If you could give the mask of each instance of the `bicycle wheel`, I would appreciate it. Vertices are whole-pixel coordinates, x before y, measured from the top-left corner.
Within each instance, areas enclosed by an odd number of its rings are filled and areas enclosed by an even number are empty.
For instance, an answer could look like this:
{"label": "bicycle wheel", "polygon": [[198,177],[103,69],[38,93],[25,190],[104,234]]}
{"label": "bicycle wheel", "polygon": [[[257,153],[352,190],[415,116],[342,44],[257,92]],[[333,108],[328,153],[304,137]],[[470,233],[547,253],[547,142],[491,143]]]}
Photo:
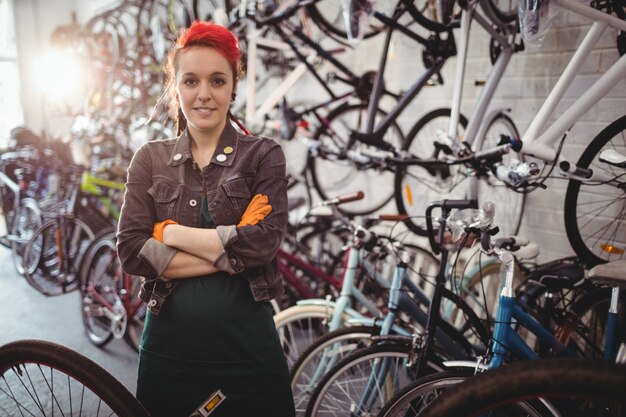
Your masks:
{"label": "bicycle wheel", "polygon": [[380,333],[380,327],[364,326],[349,326],[327,333],[319,338],[303,352],[291,369],[291,384],[296,412],[299,416],[303,415],[310,398],[311,394],[325,373],[329,371],[333,366],[355,350],[370,346],[372,342],[371,337]]}
{"label": "bicycle wheel", "polygon": [[10,240],[12,252],[11,257],[15,268],[19,275],[24,275],[25,267],[29,271],[33,271],[39,261],[40,253],[33,252],[26,262],[23,257],[25,246],[32,237],[34,233],[42,224],[42,217],[41,210],[37,201],[31,198],[25,198],[20,200],[20,205],[16,210],[8,213],[9,234],[14,237]]}
{"label": "bicycle wheel", "polygon": [[474,376],[474,369],[469,370],[457,370],[441,372],[425,376],[416,380],[404,388],[395,396],[387,402],[378,415],[380,417],[413,417],[419,415],[425,409],[440,395],[448,389],[461,383]]}
{"label": "bicycle wheel", "polygon": [[[351,131],[364,132],[367,121],[367,104],[356,104],[355,105],[341,106],[330,112],[325,123],[320,126],[314,135],[317,144],[316,151],[309,154],[307,164],[315,188],[322,199],[329,199],[340,195],[352,193],[359,190],[364,192],[365,196],[362,200],[337,206],[340,211],[349,215],[360,215],[372,213],[386,205],[393,196],[393,190],[389,185],[393,179],[393,173],[380,164],[373,163],[370,158],[362,156],[360,152],[375,153],[380,151],[375,147],[359,142],[349,146],[349,139]],[[403,140],[403,135],[399,126],[395,123],[384,133],[384,141],[399,150]],[[376,114],[383,117],[385,112],[379,109]]]}
{"label": "bicycle wheel", "polygon": [[[347,31],[347,26],[342,7],[341,2],[334,0],[321,0],[305,6],[308,15],[322,31],[332,37],[334,35],[344,40],[349,39]],[[363,31],[362,38],[368,38],[374,36],[384,30],[385,26],[375,18],[371,18],[366,22],[359,22],[363,27],[358,29]],[[391,17],[396,7],[397,1],[386,1],[384,2],[378,2],[375,6],[375,10],[379,11],[387,16]]]}
{"label": "bicycle wheel", "polygon": [[480,4],[482,9],[496,26],[512,22],[517,19],[518,11],[517,0],[481,0]]}
{"label": "bicycle wheel", "polygon": [[127,314],[119,292],[123,272],[118,261],[113,232],[105,234],[94,240],[86,252],[84,265],[81,269],[81,309],[83,322],[88,339],[96,346],[102,347],[111,341],[114,336],[120,338],[125,334],[127,325]]}
{"label": "bicycle wheel", "polygon": [[88,226],[81,220],[67,217],[51,219],[45,223],[36,231],[24,250],[24,258],[26,262],[36,253],[41,254],[39,263],[33,272],[25,270],[25,277],[31,286],[44,295],[52,296],[66,293],[78,289],[80,278],[80,264],[87,247],[94,238],[94,234]]}
{"label": "bicycle wheel", "polygon": [[[515,363],[488,371],[456,386],[443,394],[422,413],[420,417],[463,416],[471,417],[480,415],[501,416],[591,415],[614,416],[623,416],[626,411],[626,398],[623,393],[626,382],[626,366],[597,361],[586,361],[574,359],[546,359],[537,361]],[[554,415],[545,406],[551,406],[546,400],[552,402],[556,409]]]}
{"label": "bicycle wheel", "polygon": [[148,417],[148,414],[135,397],[115,378],[94,362],[75,351],[53,343],[34,340],[23,340],[3,345],[0,349],[0,407],[3,415],[12,416],[50,416],[55,415],[74,416],[83,415],[93,416]]}
{"label": "bicycle wheel", "polygon": [[[297,305],[284,310],[274,316],[274,320],[283,349],[285,353],[288,365],[290,369],[307,347],[312,344],[315,340],[328,332],[328,328],[327,324],[334,314],[334,306],[321,304],[326,300],[319,300],[321,305]],[[343,318],[343,322],[346,323],[350,316],[346,313]]]}
{"label": "bicycle wheel", "polygon": [[[526,194],[515,190],[496,178],[489,172],[480,174],[477,186],[477,193],[479,206],[486,201],[491,201],[497,204],[493,225],[500,227],[500,236],[514,236],[519,230],[522,220],[525,204]],[[481,140],[479,146],[475,148],[476,151],[488,149],[498,146],[501,135],[513,138],[520,138],[519,134],[512,119],[504,113],[498,113],[489,122],[485,135]],[[503,165],[508,166],[511,158],[509,155],[503,155]],[[521,162],[525,161],[521,154],[517,157]]]}
{"label": "bicycle wheel", "polygon": [[626,155],[626,115],[612,123],[599,133],[584,151],[577,163],[577,167],[603,173],[614,178],[613,184],[603,183],[584,183],[574,180],[570,180],[566,191],[564,212],[566,233],[572,247],[580,259],[590,267],[609,261],[623,259],[626,248],[626,173],[624,169],[612,166],[599,160],[600,154],[606,150],[613,150]]}
{"label": "bicycle wheel", "polygon": [[[376,415],[382,408],[384,404],[399,392],[401,388],[408,385],[415,377],[410,364],[413,359],[411,338],[402,338],[402,341],[375,345],[354,352],[338,363],[327,373],[317,386],[312,394],[305,413],[306,416],[371,415]],[[429,368],[435,370],[442,370],[439,361],[429,361]]]}
{"label": "bicycle wheel", "polygon": [[[582,358],[591,359],[603,359],[606,347],[605,340],[607,322],[612,293],[611,288],[599,288],[594,291],[585,294],[574,302],[558,328],[557,334],[562,342],[566,344]],[[616,325],[615,337],[619,339],[624,336],[620,326]],[[626,295],[621,292],[620,297],[620,302],[623,306],[626,301]],[[616,352],[618,346],[613,346],[612,351]]]}
{"label": "bicycle wheel", "polygon": [[[394,194],[398,212],[409,216],[406,222],[407,227],[416,234],[423,236],[427,236],[426,226],[424,217],[427,206],[433,201],[446,198],[451,199],[460,199],[465,196],[466,190],[458,185],[468,178],[463,169],[457,166],[447,167],[443,169],[429,169],[416,165],[401,168],[396,171],[394,182]],[[420,119],[413,127],[407,137],[403,147],[411,156],[422,159],[436,159],[442,157],[441,152],[435,148],[435,142],[441,135],[445,136],[449,126],[451,109],[442,108],[430,112]],[[463,136],[464,129],[467,125],[467,119],[461,114],[458,129],[459,138]]]}

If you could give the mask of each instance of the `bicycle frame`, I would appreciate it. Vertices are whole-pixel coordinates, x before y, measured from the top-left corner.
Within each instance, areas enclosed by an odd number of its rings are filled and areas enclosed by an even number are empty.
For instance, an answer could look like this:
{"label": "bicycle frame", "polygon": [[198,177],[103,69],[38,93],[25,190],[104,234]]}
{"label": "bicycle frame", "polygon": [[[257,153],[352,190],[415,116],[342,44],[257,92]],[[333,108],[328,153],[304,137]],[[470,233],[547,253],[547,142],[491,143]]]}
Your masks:
{"label": "bicycle frame", "polygon": [[448,137],[454,140],[458,137],[458,131],[463,83],[468,54],[469,38],[472,21],[476,21],[480,26],[488,32],[490,36],[498,42],[501,47],[501,51],[497,58],[478,98],[464,135],[464,141],[471,145],[475,143],[476,139],[482,137],[486,128],[484,121],[489,119],[485,117],[489,105],[501,78],[516,48],[515,39],[511,40],[501,33],[484,17],[477,11],[475,2],[467,6],[468,10],[463,10],[460,29],[461,35],[459,43],[458,54],[451,110],[450,122],[448,130]]}
{"label": "bicycle frame", "polygon": [[[514,263],[512,255],[505,251],[496,254],[506,267],[505,285],[499,298],[497,318],[494,328],[492,348],[493,356],[488,364],[489,369],[501,366],[505,361],[507,353],[513,353],[518,359],[535,359],[539,356],[522,340],[515,329],[511,327],[512,319],[533,333],[539,341],[549,346],[558,354],[565,357],[576,357],[577,355],[557,338],[552,332],[547,329],[536,319],[524,311],[515,297],[513,287]],[[605,335],[605,349],[604,356],[606,360],[612,360],[614,353],[613,347],[615,343],[618,310],[617,303],[619,292],[614,291],[607,319],[607,327]]]}
{"label": "bicycle frame", "polygon": [[[118,268],[113,278],[116,284],[116,288],[123,306],[126,313],[125,317],[134,317],[138,310],[142,307],[143,301],[133,295],[131,290],[132,286],[132,276]],[[116,328],[121,318],[115,313],[116,309],[112,304],[97,291],[96,291],[93,285],[85,289],[85,292],[103,306],[105,307],[104,315],[111,320],[111,325]],[[100,281],[106,270],[102,270],[91,282],[96,283]],[[126,332],[112,329],[116,338],[121,338]],[[115,261],[116,254],[112,254],[110,259],[104,264],[107,265]]]}
{"label": "bicycle frame", "polygon": [[117,220],[119,219],[120,209],[113,202],[108,194],[101,189],[103,188],[107,190],[124,191],[126,185],[122,182],[104,179],[93,175],[87,172],[83,172],[81,179],[80,192],[86,194],[98,197],[98,199],[112,216]]}
{"label": "bicycle frame", "polygon": [[[620,19],[573,0],[552,0],[561,6],[577,14],[594,20],[581,44],[561,75],[537,114],[522,137],[523,146],[522,153],[531,155],[546,162],[553,162],[557,157],[556,145],[580,117],[594,104],[610,91],[617,82],[623,79],[626,72],[626,55],[619,59],[558,118],[540,134],[547,124],[549,118],[580,70],[605,29],[609,26],[626,32],[626,22]],[[614,179],[594,170],[592,177],[588,178],[578,176],[574,173],[576,165],[566,160],[563,156],[559,155],[557,162],[561,165],[568,162],[570,169],[564,176],[584,182],[610,181]]]}
{"label": "bicycle frame", "polygon": [[341,289],[341,282],[335,277],[326,273],[317,267],[312,265],[298,257],[288,252],[281,248],[278,249],[278,262],[279,270],[284,280],[296,289],[302,298],[314,298],[315,295],[308,286],[304,285],[300,279],[293,273],[290,267],[292,265],[308,274],[328,283],[337,289]]}

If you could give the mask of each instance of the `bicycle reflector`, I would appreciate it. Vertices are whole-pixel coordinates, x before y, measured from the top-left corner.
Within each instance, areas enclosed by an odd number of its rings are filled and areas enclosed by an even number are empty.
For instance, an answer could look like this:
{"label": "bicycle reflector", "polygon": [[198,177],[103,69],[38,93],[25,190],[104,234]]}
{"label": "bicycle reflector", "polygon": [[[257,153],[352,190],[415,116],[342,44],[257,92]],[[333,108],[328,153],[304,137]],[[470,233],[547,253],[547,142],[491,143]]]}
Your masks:
{"label": "bicycle reflector", "polygon": [[616,247],[612,245],[608,244],[602,244],[601,247],[604,252],[611,254],[615,254],[620,255],[624,254],[624,249]]}
{"label": "bicycle reflector", "polygon": [[223,402],[226,397],[221,391],[222,390],[218,390],[210,395],[206,401],[202,403],[202,405],[192,413],[190,417],[204,417],[208,416]]}
{"label": "bicycle reflector", "polygon": [[405,190],[407,201],[409,205],[409,206],[413,206],[413,201],[411,189],[410,184],[407,183],[405,186]]}

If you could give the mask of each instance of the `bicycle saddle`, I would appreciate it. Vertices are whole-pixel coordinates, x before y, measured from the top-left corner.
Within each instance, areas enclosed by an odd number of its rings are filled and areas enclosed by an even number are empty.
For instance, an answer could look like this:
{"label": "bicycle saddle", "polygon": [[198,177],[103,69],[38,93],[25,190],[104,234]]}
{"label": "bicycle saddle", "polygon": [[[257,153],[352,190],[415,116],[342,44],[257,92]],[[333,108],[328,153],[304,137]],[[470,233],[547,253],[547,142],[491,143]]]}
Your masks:
{"label": "bicycle saddle", "polygon": [[547,288],[550,292],[558,291],[562,289],[573,289],[579,282],[585,278],[584,268],[581,264],[577,263],[575,258],[565,258],[553,261],[546,264],[540,265],[531,273],[531,278]]}
{"label": "bicycle saddle", "polygon": [[595,266],[589,272],[589,278],[595,282],[607,284],[613,286],[622,286],[626,285],[626,260],[618,260]]}

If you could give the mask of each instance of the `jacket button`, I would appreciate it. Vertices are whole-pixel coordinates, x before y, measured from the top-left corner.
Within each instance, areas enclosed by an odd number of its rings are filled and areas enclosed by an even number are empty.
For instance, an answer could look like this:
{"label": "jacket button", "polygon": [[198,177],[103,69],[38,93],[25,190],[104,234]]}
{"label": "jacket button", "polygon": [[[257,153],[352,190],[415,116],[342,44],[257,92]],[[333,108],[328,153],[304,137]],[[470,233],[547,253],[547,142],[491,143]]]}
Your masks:
{"label": "jacket button", "polygon": [[148,305],[149,307],[153,307],[156,306],[157,302],[157,301],[153,299],[149,301]]}
{"label": "jacket button", "polygon": [[171,289],[172,284],[173,283],[167,282],[165,285],[165,287],[169,289],[170,287]]}
{"label": "jacket button", "polygon": [[197,201],[194,199],[193,199],[189,201],[189,205],[192,207],[195,207],[197,205]]}
{"label": "jacket button", "polygon": [[237,262],[236,259],[232,258],[229,260],[231,265],[235,266]]}
{"label": "jacket button", "polygon": [[176,161],[180,160],[182,158],[182,154],[178,153],[173,156],[173,160]]}

